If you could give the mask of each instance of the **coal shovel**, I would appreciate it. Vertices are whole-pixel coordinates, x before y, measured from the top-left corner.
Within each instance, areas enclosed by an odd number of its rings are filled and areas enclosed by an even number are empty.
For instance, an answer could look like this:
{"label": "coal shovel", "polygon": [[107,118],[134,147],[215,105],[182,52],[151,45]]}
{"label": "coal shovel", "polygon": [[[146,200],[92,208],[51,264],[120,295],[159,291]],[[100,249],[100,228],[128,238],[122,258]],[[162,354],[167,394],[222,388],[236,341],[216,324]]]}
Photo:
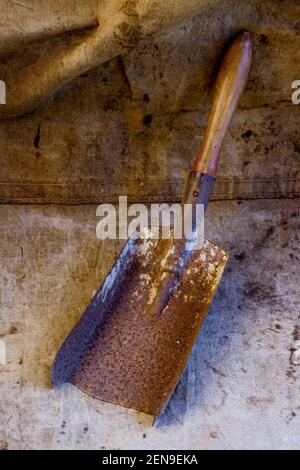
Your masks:
{"label": "coal shovel", "polygon": [[[222,275],[228,256],[222,249],[204,238],[201,248],[189,249],[186,242],[193,238],[185,235],[181,240],[154,238],[144,233],[144,238],[133,236],[129,238],[104,281],[79,321],[57,353],[52,372],[52,380],[54,385],[69,381],[95,398],[144,412],[157,417],[165,407],[186,365],[187,361]],[[200,149],[187,182],[187,187],[183,202],[192,205],[202,204],[206,207],[216,179],[217,164],[223,139],[246,83],[251,64],[252,42],[249,32],[242,32],[233,40],[224,57],[217,79],[207,127]]]}

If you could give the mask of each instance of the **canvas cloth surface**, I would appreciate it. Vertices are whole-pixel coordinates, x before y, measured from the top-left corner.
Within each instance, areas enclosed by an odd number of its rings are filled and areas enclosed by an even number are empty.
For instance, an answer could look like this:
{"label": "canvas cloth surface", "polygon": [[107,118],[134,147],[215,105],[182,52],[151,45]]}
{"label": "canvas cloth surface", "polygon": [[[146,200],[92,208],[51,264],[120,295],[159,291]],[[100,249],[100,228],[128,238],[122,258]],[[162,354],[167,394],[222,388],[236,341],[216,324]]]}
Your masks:
{"label": "canvas cloth surface", "polygon": [[299,107],[291,103],[292,81],[299,79],[300,49],[299,27],[300,5],[296,0],[279,1],[197,0],[159,2],[155,1],[59,1],[53,2],[25,0],[21,2],[2,1],[0,25],[0,78],[7,82],[7,105],[0,105],[0,146],[1,150],[0,201],[26,203],[77,203],[117,201],[119,194],[127,194],[133,201],[156,201],[179,200],[182,195],[184,182],[197,150],[206,125],[212,89],[220,55],[229,38],[242,29],[250,29],[254,38],[253,66],[247,87],[225,141],[220,164],[219,177],[214,195],[215,199],[276,197],[297,197],[300,193],[299,163],[300,159]]}

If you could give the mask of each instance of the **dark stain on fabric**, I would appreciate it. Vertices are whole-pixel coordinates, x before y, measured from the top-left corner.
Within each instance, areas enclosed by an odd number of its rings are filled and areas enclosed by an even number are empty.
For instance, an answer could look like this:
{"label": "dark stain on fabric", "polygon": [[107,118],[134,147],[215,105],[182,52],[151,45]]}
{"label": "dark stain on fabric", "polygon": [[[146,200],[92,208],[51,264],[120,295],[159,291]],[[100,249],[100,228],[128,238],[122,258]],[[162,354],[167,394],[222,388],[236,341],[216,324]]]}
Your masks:
{"label": "dark stain on fabric", "polygon": [[103,111],[119,111],[120,107],[119,101],[115,98],[108,98],[103,102],[102,107]]}
{"label": "dark stain on fabric", "polygon": [[127,16],[130,18],[138,18],[138,14],[136,9],[137,1],[138,0],[127,0],[122,7],[121,11]]}
{"label": "dark stain on fabric", "polygon": [[247,130],[247,131],[241,134],[241,136],[242,138],[247,140],[248,139],[252,136],[253,132],[251,130]]}
{"label": "dark stain on fabric", "polygon": [[143,124],[146,126],[150,126],[152,122],[153,118],[152,114],[148,114],[144,116],[143,119]]}
{"label": "dark stain on fabric", "polygon": [[300,329],[298,325],[295,325],[293,332],[293,340],[296,341],[300,340]]}
{"label": "dark stain on fabric", "polygon": [[12,326],[9,331],[9,334],[12,335],[17,334],[18,332],[18,330],[16,326]]}
{"label": "dark stain on fabric", "polygon": [[296,142],[294,142],[294,150],[296,153],[300,153],[300,142],[299,144]]}
{"label": "dark stain on fabric", "polygon": [[37,129],[36,134],[34,140],[34,147],[38,149],[39,149],[41,134],[41,124],[40,124]]}
{"label": "dark stain on fabric", "polygon": [[247,397],[247,404],[257,407],[266,407],[271,404],[274,403],[274,399],[271,397],[262,397],[262,398],[254,396],[249,396],[251,397]]}
{"label": "dark stain on fabric", "polygon": [[143,37],[140,26],[138,25],[134,25],[134,27],[131,25],[127,23],[122,23],[114,34],[114,37],[124,48],[132,46],[140,41]]}
{"label": "dark stain on fabric", "polygon": [[139,22],[139,15],[136,8],[137,2],[136,0],[129,0],[124,3],[121,10],[123,14],[126,16],[127,20],[122,23],[114,34],[115,39],[119,42],[126,47],[131,46],[135,44],[140,41],[143,37],[142,31]]}
{"label": "dark stain on fabric", "polygon": [[261,34],[259,37],[259,42],[262,44],[268,44],[269,42],[268,38],[265,34]]}
{"label": "dark stain on fabric", "polygon": [[[296,375],[295,377],[296,369],[293,365],[291,361],[291,359],[292,353],[290,357],[290,362],[289,367],[288,367],[286,372],[286,376],[294,382],[297,380]],[[291,353],[293,352],[292,350]]]}
{"label": "dark stain on fabric", "polygon": [[117,65],[118,64],[119,71],[124,82],[125,86],[127,90],[127,96],[131,101],[133,97],[133,92],[128,74],[127,73],[125,64],[123,59],[121,55],[118,57]]}
{"label": "dark stain on fabric", "polygon": [[[295,373],[296,371],[295,364],[293,361],[293,355],[296,350],[294,344],[290,347],[289,352],[290,352],[289,363],[289,367],[288,367],[286,375],[291,378],[293,378],[294,382],[296,379]],[[300,339],[300,327],[297,325],[295,325],[293,330],[292,333],[293,342],[299,341]]]}
{"label": "dark stain on fabric", "polygon": [[273,226],[272,226],[268,228],[265,233],[259,241],[255,244],[255,248],[258,249],[263,248],[268,241],[269,239],[273,234],[275,230]]}
{"label": "dark stain on fabric", "polygon": [[249,281],[245,286],[244,292],[245,296],[249,298],[258,302],[262,302],[270,299],[270,295],[273,290],[273,286],[271,284],[269,285],[262,284],[261,282]]}
{"label": "dark stain on fabric", "polygon": [[239,261],[243,261],[245,259],[246,255],[244,252],[239,253],[241,254],[234,254],[234,258],[238,260]]}

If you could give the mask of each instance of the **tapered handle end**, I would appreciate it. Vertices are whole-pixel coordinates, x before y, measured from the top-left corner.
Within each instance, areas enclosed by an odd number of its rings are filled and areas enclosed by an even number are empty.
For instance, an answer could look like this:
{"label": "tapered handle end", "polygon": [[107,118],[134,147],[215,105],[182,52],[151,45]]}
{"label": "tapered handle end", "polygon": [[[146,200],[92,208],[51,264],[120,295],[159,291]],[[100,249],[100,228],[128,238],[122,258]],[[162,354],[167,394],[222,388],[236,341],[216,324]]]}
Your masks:
{"label": "tapered handle end", "polygon": [[244,90],[250,70],[252,58],[252,41],[251,34],[246,31],[238,34],[227,50],[217,77],[208,123],[198,155],[191,170],[209,174],[211,176],[216,177],[217,171],[218,160],[221,148],[225,135],[238,104],[240,97]]}

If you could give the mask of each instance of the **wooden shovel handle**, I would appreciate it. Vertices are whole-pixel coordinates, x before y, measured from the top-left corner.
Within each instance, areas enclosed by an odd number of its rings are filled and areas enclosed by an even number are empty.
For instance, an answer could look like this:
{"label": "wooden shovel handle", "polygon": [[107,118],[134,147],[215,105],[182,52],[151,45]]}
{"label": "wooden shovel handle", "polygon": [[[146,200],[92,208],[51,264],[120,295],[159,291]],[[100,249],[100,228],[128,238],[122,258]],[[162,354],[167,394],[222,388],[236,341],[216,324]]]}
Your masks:
{"label": "wooden shovel handle", "polygon": [[233,115],[246,84],[251,65],[252,55],[252,40],[249,32],[242,32],[234,40],[225,55],[216,82],[215,89],[207,127],[200,148],[198,155],[191,170],[211,175],[209,176],[216,177],[217,171],[218,159],[225,134],[228,128]]}

